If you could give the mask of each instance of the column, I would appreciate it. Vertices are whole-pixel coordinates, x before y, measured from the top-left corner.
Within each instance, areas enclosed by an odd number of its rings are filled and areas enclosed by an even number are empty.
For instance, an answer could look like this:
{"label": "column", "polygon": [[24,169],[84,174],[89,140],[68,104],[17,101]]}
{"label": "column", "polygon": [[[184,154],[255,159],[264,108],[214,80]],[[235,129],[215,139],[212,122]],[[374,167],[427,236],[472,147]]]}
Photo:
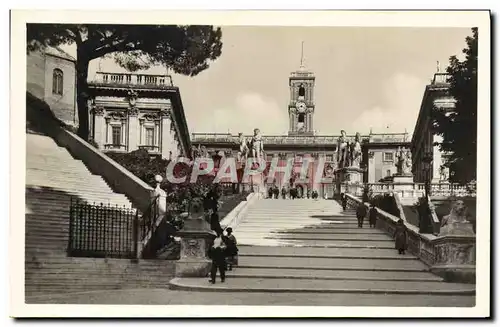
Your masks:
{"label": "column", "polygon": [[139,134],[137,133],[138,129],[138,112],[136,111],[132,111],[132,109],[129,113],[128,122],[128,141],[129,139],[128,150],[130,151],[134,151],[138,149],[139,141]]}
{"label": "column", "polygon": [[95,122],[94,125],[94,140],[97,144],[100,149],[103,149],[106,142],[106,124],[104,118],[104,109],[101,107],[94,109]]}

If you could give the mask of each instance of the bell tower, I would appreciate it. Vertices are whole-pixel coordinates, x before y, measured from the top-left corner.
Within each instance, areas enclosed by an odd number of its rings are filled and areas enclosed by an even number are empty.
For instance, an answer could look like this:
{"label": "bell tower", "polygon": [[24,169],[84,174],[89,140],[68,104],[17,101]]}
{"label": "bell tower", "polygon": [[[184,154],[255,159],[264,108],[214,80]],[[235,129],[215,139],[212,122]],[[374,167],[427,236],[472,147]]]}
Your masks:
{"label": "bell tower", "polygon": [[314,111],[314,91],[315,77],[313,73],[307,70],[306,70],[304,62],[304,42],[302,42],[300,66],[298,70],[291,73],[289,78],[290,96],[290,101],[288,106],[289,120],[289,135],[314,135],[313,123]]}

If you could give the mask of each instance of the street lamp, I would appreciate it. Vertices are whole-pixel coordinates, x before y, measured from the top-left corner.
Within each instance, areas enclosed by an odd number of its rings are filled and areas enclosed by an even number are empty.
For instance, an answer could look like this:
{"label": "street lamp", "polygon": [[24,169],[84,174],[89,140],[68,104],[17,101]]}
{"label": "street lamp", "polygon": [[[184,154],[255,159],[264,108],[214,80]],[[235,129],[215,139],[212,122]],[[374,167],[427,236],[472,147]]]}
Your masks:
{"label": "street lamp", "polygon": [[426,199],[430,194],[431,192],[430,183],[430,175],[432,167],[433,157],[433,153],[429,151],[430,152],[426,152],[423,158],[424,165],[425,179],[425,195]]}

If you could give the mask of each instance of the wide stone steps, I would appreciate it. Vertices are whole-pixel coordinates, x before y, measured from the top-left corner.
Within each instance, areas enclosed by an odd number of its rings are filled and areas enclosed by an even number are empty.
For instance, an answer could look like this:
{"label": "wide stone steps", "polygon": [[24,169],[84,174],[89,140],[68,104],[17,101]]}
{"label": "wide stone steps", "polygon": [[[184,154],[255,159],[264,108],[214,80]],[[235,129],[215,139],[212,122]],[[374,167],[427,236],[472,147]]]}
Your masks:
{"label": "wide stone steps", "polygon": [[300,269],[323,270],[358,270],[391,271],[428,271],[428,267],[418,260],[379,259],[341,257],[335,258],[289,257],[251,257],[242,256],[239,267],[244,268],[289,268]]}
{"label": "wide stone steps", "polygon": [[227,273],[232,278],[261,278],[284,279],[308,279],[331,280],[361,280],[412,281],[443,282],[441,278],[427,272],[411,271],[355,270],[343,270],[339,269],[333,270],[318,270],[290,268],[247,268],[239,267],[233,271]]}
{"label": "wide stone steps", "polygon": [[363,228],[359,228],[354,210],[343,211],[337,202],[330,200],[272,200],[257,200],[233,229],[239,245],[239,265],[227,273],[226,283],[209,284],[207,278],[175,278],[170,282],[172,289],[193,291],[226,292],[265,295],[276,297],[281,295],[301,299],[302,294],[307,294],[310,300],[281,301],[298,305],[309,305],[320,302],[319,298],[331,305],[331,299],[344,299],[336,305],[367,305],[363,299],[369,297],[379,305],[394,305],[393,299],[398,297],[403,304],[425,306],[438,304],[444,306],[453,301],[458,306],[470,306],[474,303],[475,285],[445,283],[440,277],[430,273],[428,266],[409,253],[401,255],[396,251],[392,237],[377,229],[370,227],[366,217]]}
{"label": "wide stone steps", "polygon": [[25,263],[25,279],[26,283],[25,294],[28,296],[66,293],[99,290],[146,288],[160,288],[165,287],[173,274],[173,265],[167,261],[153,260],[140,260],[138,263],[123,259],[76,258],[46,255],[42,260],[36,259]]}
{"label": "wide stone steps", "polygon": [[[75,292],[94,290],[151,287],[161,287],[167,284],[173,273],[173,265],[165,261],[154,261],[142,260],[138,263],[123,259],[68,258],[66,253],[68,244],[71,198],[89,203],[108,205],[114,208],[123,209],[133,213],[130,202],[125,195],[114,192],[101,176],[92,174],[82,162],[74,159],[67,150],[59,146],[48,136],[27,134],[26,207],[25,254],[25,289],[26,295]],[[116,236],[122,231],[109,232]]]}
{"label": "wide stone steps", "polygon": [[170,283],[171,287],[178,290],[228,292],[233,292],[237,291],[246,292],[269,292],[278,293],[301,292],[328,293],[336,294],[343,293],[374,294],[413,294],[436,295],[475,295],[475,290],[474,285],[465,284],[443,283],[439,283],[424,281],[412,282],[414,281],[398,281],[392,280],[388,281],[380,280],[375,281],[369,280],[330,280],[308,279],[268,278],[228,278],[225,283],[218,283],[214,285],[209,284],[207,279],[197,278],[174,278]]}

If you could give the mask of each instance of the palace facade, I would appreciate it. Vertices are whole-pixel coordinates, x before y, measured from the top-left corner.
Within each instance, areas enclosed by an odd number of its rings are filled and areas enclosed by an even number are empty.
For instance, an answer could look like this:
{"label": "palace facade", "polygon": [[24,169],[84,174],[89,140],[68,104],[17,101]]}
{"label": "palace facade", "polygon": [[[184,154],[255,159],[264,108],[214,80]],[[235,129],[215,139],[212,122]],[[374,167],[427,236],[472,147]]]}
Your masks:
{"label": "palace facade", "polygon": [[[291,73],[288,79],[290,91],[290,97],[287,107],[289,118],[289,128],[288,135],[263,135],[265,159],[269,163],[276,157],[285,163],[289,158],[294,158],[294,173],[299,173],[304,158],[312,158],[317,162],[321,156],[325,162],[324,177],[334,177],[334,172],[337,167],[337,140],[340,135],[318,135],[314,129],[314,115],[316,110],[314,98],[315,78],[314,73],[308,71],[301,65],[300,69]],[[395,161],[396,152],[399,147],[410,148],[409,134],[405,133],[398,133],[376,134],[371,132],[367,135],[361,135],[363,157],[362,155],[363,182],[368,183],[377,182],[393,175],[396,171]],[[239,136],[225,133],[193,133],[191,139],[193,145],[203,149],[213,156],[237,157],[239,149]],[[311,181],[305,184],[298,185],[302,192],[317,190],[321,197],[327,196],[332,197],[337,189],[335,179],[332,183],[313,185],[313,177],[315,173],[315,167],[310,165],[307,176]],[[274,183],[279,187],[286,186],[290,182],[285,180],[277,173]],[[356,131],[351,131],[347,137],[352,140]],[[247,135],[248,140],[252,135]],[[283,166],[287,164],[279,164]]]}
{"label": "palace facade", "polygon": [[94,80],[89,82],[91,100],[89,113],[90,117],[90,134],[95,142],[102,151],[129,152],[139,149],[145,149],[152,155],[157,155],[167,159],[171,159],[187,155],[191,146],[187,124],[178,87],[174,86],[171,77],[167,75],[152,75],[142,74],[97,72]]}
{"label": "palace facade", "polygon": [[413,167],[414,181],[422,183],[428,180],[434,183],[447,183],[449,179],[449,173],[443,165],[446,154],[440,151],[439,145],[443,140],[441,136],[434,134],[433,130],[431,114],[432,110],[440,109],[453,110],[455,107],[455,100],[449,93],[449,83],[447,82],[448,74],[439,72],[439,67],[438,72],[434,74],[430,84],[426,86],[420,108],[412,139],[411,146],[413,161]]}

